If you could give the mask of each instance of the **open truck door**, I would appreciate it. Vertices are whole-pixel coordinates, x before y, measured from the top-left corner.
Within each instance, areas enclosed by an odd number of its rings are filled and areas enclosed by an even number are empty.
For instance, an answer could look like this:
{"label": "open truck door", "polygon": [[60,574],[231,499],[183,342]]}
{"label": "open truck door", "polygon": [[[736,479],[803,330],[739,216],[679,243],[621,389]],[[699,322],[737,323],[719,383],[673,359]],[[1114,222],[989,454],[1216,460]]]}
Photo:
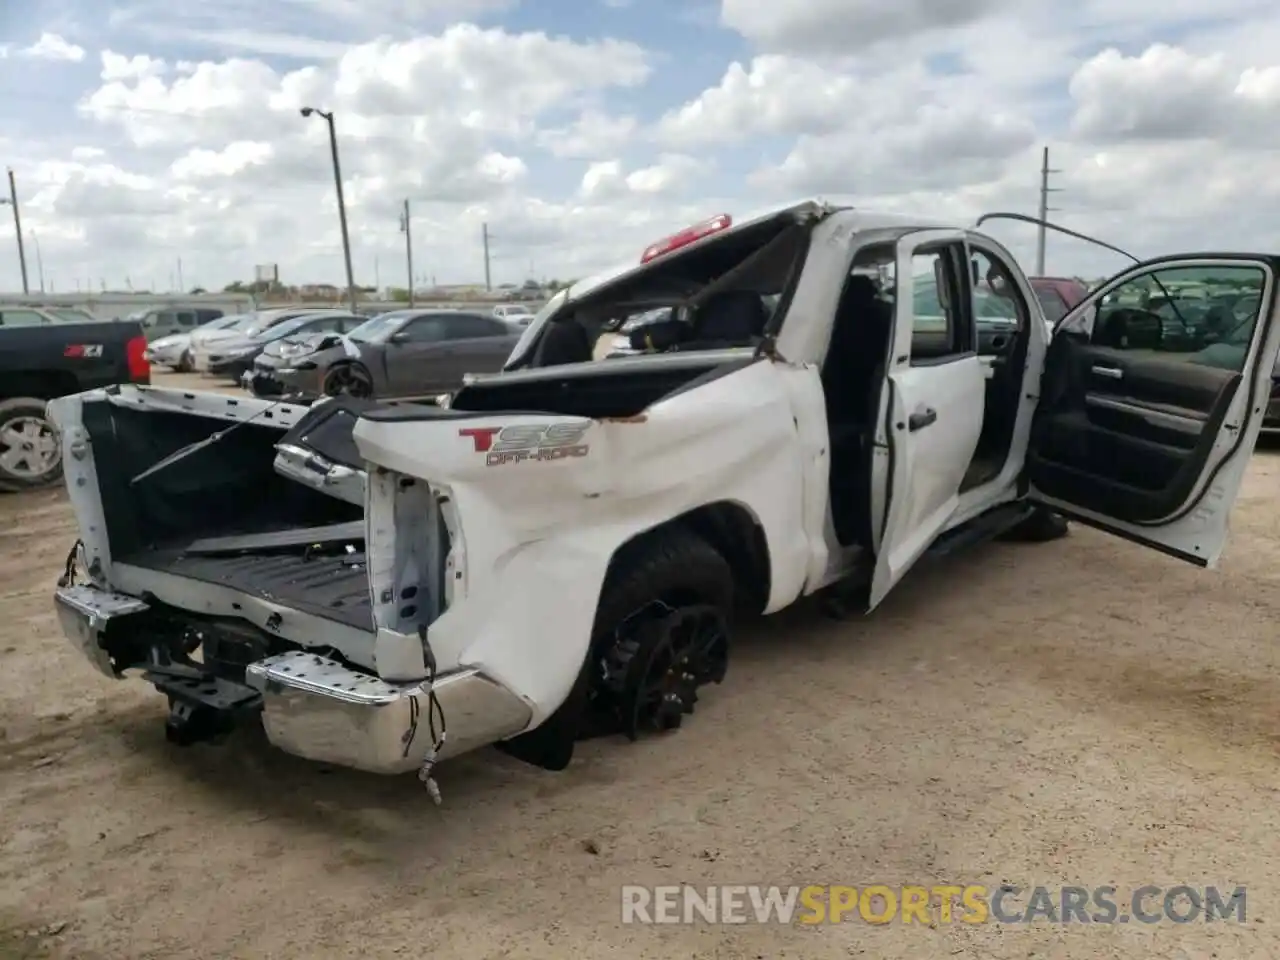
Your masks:
{"label": "open truck door", "polygon": [[985,401],[985,371],[976,351],[970,264],[964,230],[927,230],[908,233],[896,243],[894,322],[875,426],[875,447],[872,458],[872,537],[878,548],[869,598],[869,609],[874,609],[943,532],[957,508],[962,486],[981,434]]}
{"label": "open truck door", "polygon": [[1280,342],[1280,325],[1276,321],[1276,282],[1280,256],[1193,254],[1136,263],[1097,288],[1058,322],[1046,356],[1026,460],[1029,499],[1078,521],[1206,568],[1217,562],[1227,538],[1228,520],[1261,428]]}

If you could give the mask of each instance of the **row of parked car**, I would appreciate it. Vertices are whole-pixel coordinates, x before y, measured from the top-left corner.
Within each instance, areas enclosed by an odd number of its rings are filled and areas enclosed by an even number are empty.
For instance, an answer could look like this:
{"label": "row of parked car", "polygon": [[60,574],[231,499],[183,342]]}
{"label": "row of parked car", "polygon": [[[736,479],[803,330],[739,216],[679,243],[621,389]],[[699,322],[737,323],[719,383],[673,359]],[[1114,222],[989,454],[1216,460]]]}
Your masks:
{"label": "row of parked car", "polygon": [[257,396],[294,396],[312,398],[324,395],[381,396],[433,396],[457,390],[465,373],[498,371],[533,315],[525,306],[499,305],[490,311],[432,307],[397,310],[370,317],[334,309],[281,308],[215,319],[191,332],[163,337],[148,345],[147,358],[151,363],[183,372],[195,371],[241,383]]}

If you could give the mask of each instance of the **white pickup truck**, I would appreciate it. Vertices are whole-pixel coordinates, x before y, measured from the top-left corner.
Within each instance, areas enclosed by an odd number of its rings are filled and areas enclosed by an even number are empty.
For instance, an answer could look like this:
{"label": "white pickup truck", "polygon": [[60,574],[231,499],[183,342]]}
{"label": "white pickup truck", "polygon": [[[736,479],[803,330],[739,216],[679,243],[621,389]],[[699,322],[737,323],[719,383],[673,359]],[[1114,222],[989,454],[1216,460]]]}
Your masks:
{"label": "white pickup truck", "polygon": [[[436,760],[492,743],[547,769],[563,769],[585,733],[673,728],[727,668],[732,613],[772,613],[822,589],[858,584],[874,608],[922,557],[974,541],[1061,515],[1205,568],[1215,563],[1261,422],[1280,341],[1275,295],[1280,256],[1197,253],[1142,262],[1111,278],[1050,330],[1029,282],[1007,250],[982,230],[887,216],[813,199],[738,221],[725,214],[654,244],[632,263],[559,293],[527,328],[502,373],[474,379],[446,407],[337,399],[309,408],[238,397],[135,387],[99,389],[53,402],[79,531],[55,602],[65,631],[109,678],[137,669],[171,701],[170,734],[181,742],[217,735],[240,715],[260,717],[271,743],[301,757],[385,773],[428,769]],[[1203,276],[1258,293],[1258,310],[1237,369],[1195,363],[1192,343],[1142,306],[1141,291]],[[591,361],[593,344],[630,315],[672,305],[683,319],[653,326],[643,354]],[[978,287],[1007,299],[1017,323],[982,327],[973,316]]]}

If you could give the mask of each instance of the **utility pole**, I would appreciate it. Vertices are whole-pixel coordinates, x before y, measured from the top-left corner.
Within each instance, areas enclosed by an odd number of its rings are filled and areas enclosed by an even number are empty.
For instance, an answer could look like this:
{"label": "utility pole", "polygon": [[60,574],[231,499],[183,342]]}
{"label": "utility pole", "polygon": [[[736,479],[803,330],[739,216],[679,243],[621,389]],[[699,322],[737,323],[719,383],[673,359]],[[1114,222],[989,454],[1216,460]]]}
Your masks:
{"label": "utility pole", "polygon": [[400,227],[405,236],[408,291],[408,307],[413,307],[415,303],[415,280],[411,232],[411,225],[410,204],[409,199],[404,199]]}
{"label": "utility pole", "polygon": [[18,249],[23,290],[24,294],[30,294],[23,235],[21,225],[19,206],[17,195],[14,171],[8,168],[9,196],[8,200],[0,200],[0,204],[7,203],[12,207]]}
{"label": "utility pole", "polygon": [[357,291],[354,279],[348,227],[335,125],[333,113],[305,106],[299,111],[305,119],[317,114],[326,121],[328,130],[343,246],[350,308],[353,313],[358,312]]}
{"label": "utility pole", "polygon": [[179,257],[176,264],[177,272],[177,284],[179,292],[185,292],[185,286],[183,280],[183,271],[181,258]]}
{"label": "utility pole", "polygon": [[490,251],[490,238],[487,222],[482,224],[482,234],[484,258],[485,279],[486,291],[492,291],[491,276]]}
{"label": "utility pole", "polygon": [[[1039,205],[1039,220],[1043,221],[1047,220],[1048,214],[1059,208],[1051,208],[1048,203],[1049,193],[1060,192],[1060,188],[1053,188],[1049,186],[1049,175],[1062,172],[1049,167],[1049,149],[1047,145],[1043,150],[1042,157],[1040,196]],[[1044,276],[1046,269],[1046,247],[1047,229],[1042,223],[1038,228],[1036,271],[1036,276]]]}

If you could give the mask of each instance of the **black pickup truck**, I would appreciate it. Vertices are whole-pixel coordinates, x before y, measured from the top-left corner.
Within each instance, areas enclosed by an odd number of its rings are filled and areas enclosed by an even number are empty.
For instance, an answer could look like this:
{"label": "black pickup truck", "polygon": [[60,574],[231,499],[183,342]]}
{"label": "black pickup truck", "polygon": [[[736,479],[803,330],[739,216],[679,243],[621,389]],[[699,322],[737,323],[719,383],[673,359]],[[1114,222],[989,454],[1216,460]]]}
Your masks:
{"label": "black pickup truck", "polygon": [[69,322],[26,308],[12,312],[0,306],[0,491],[11,492],[39,487],[59,481],[62,473],[61,445],[52,424],[46,419],[46,401],[85,390],[121,383],[150,384],[150,366],[145,357],[146,341],[140,323],[127,321]]}

